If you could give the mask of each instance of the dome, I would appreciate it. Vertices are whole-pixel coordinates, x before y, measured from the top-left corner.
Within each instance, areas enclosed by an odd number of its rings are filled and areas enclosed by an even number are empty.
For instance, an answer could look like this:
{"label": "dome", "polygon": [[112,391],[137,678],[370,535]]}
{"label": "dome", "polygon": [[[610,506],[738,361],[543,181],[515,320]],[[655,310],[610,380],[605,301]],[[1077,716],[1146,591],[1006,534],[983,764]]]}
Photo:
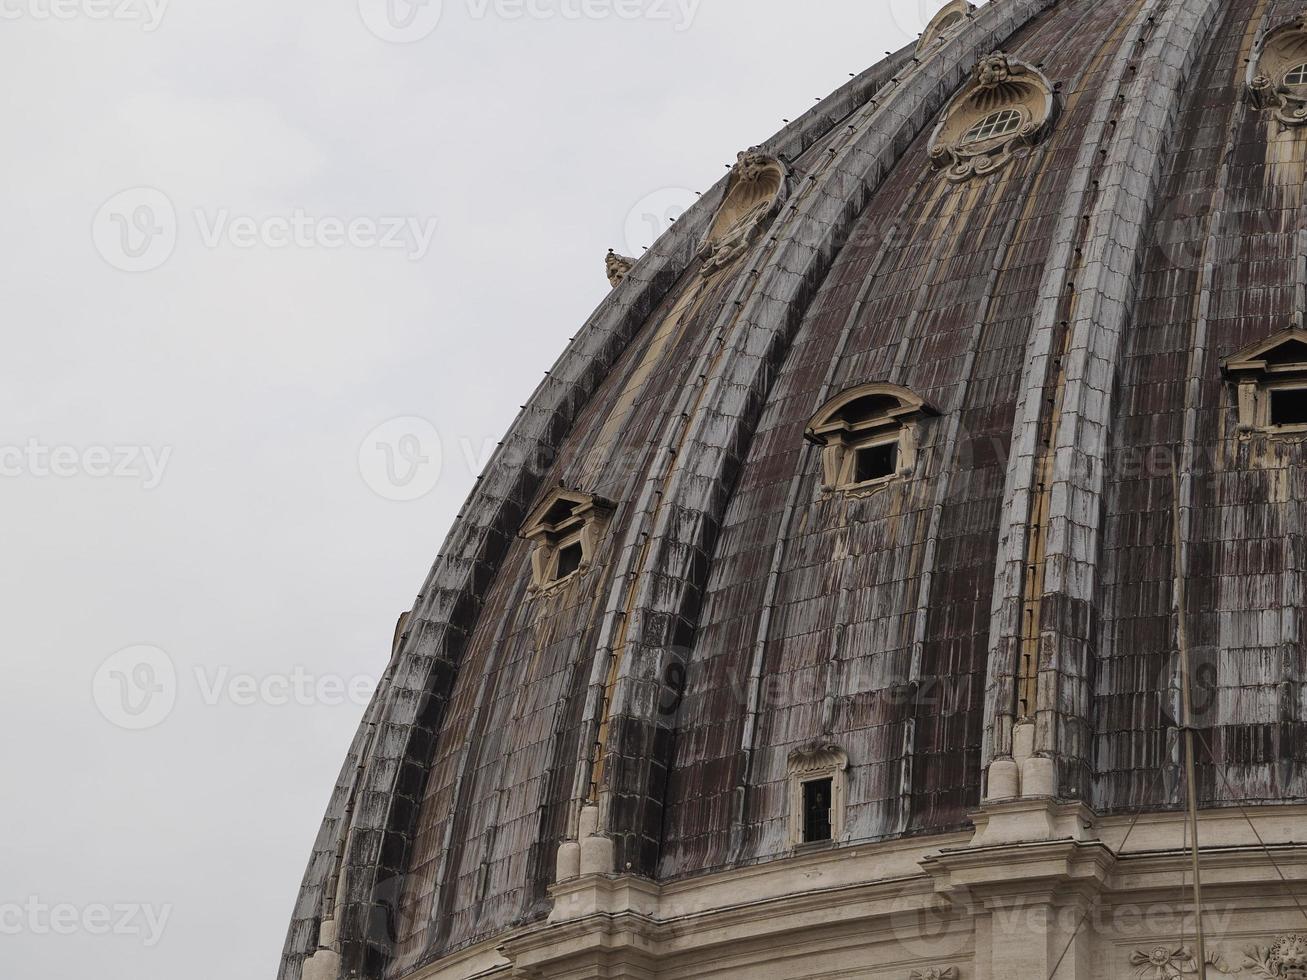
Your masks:
{"label": "dome", "polygon": [[[300,894],[281,971],[283,979],[640,976],[784,977],[897,976],[1089,977],[1099,947],[1115,967],[1194,972],[1193,953],[1103,925],[1042,943],[1003,944],[989,910],[1016,890],[1040,908],[1121,907],[1166,875],[1180,904],[1189,788],[1202,811],[1203,861],[1217,861],[1239,936],[1257,940],[1261,976],[1293,976],[1303,927],[1270,850],[1300,869],[1307,832],[1306,600],[1307,280],[1307,4],[1282,0],[1001,0],[947,4],[918,43],[875,66],[755,148],[639,260],[607,256],[613,289],[524,407],[454,527],[395,643],[388,671],[342,770]],[[1239,967],[1246,941],[1207,952]]]}

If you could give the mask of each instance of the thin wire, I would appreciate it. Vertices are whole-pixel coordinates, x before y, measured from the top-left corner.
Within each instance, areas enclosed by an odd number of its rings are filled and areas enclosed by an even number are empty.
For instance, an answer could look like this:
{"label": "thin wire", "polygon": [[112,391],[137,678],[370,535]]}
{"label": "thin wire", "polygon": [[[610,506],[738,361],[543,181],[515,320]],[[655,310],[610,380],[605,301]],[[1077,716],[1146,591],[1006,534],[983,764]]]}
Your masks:
{"label": "thin wire", "polygon": [[[1048,980],[1053,980],[1077,939],[1086,922],[1098,904],[1098,900],[1096,896],[1093,901],[1089,903],[1077,926],[1075,931],[1049,974]],[[1122,841],[1117,850],[1121,854],[1143,815],[1143,807],[1139,807],[1136,812]],[[1159,766],[1155,779],[1149,788],[1149,798],[1162,780],[1165,770],[1165,766]],[[1168,737],[1167,745],[1163,752],[1164,756],[1169,756],[1171,751],[1171,737],[1179,734],[1178,730],[1172,729]]]}
{"label": "thin wire", "polygon": [[[1190,847],[1189,835],[1190,823],[1187,818],[1183,823],[1183,831],[1182,838],[1183,850],[1188,851]],[[1187,949],[1188,934],[1184,918],[1180,917],[1180,938],[1182,946]],[[1188,876],[1188,869],[1182,865],[1181,870],[1181,879],[1180,892],[1182,896],[1189,885]],[[1192,958],[1197,959],[1196,952]]]}
{"label": "thin wire", "polygon": [[[1298,909],[1307,920],[1307,910],[1294,892],[1293,888],[1268,846],[1257,829],[1245,807],[1238,802],[1238,797],[1230,783],[1229,779],[1224,770],[1221,766],[1213,765],[1214,769],[1221,775],[1231,800],[1235,801],[1237,807],[1248,824],[1259,844],[1262,848]],[[1199,737],[1206,747],[1209,757],[1214,758],[1214,751],[1204,735],[1199,731]]]}
{"label": "thin wire", "polygon": [[[1181,692],[1188,818],[1189,830],[1186,835],[1191,849],[1196,944],[1200,971],[1206,971],[1206,947],[1204,930],[1199,825],[1199,809],[1194,721],[1193,717],[1192,678],[1187,626],[1187,602],[1186,557],[1181,521],[1181,480],[1178,468],[1173,473],[1173,538],[1175,573],[1176,632],[1179,650],[1182,688]],[[1179,458],[1184,459],[1183,450]]]}

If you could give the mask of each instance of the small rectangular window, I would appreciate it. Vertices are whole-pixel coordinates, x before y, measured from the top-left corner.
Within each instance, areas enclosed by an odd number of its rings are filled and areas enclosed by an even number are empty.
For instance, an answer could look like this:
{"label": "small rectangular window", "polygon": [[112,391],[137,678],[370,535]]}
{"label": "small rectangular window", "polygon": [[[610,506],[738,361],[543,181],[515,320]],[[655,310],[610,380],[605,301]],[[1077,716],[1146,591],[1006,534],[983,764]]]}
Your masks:
{"label": "small rectangular window", "polygon": [[559,549],[555,576],[556,580],[564,579],[579,570],[583,557],[583,548],[579,541]]}
{"label": "small rectangular window", "polygon": [[1270,392],[1270,425],[1277,426],[1307,425],[1307,388],[1302,389],[1288,389],[1274,390]]}
{"label": "small rectangular window", "polygon": [[803,806],[804,810],[803,839],[806,843],[832,840],[832,822],[831,815],[833,780],[828,778],[803,783]]}
{"label": "small rectangular window", "polygon": [[878,445],[855,450],[853,482],[859,484],[894,476],[898,468],[898,441]]}

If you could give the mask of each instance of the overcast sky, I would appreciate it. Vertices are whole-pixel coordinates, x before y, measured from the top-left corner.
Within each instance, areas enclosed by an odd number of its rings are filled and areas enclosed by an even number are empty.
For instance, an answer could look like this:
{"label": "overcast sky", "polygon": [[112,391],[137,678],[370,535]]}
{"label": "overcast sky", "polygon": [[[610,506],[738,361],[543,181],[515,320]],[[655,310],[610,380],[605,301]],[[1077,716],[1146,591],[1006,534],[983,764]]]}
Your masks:
{"label": "overcast sky", "polygon": [[4,604],[0,806],[0,975],[7,980],[252,980],[273,975],[308,852],[368,689],[386,662],[396,616],[408,608],[481,464],[544,372],[608,290],[602,260],[608,247],[635,254],[736,156],[921,30],[940,0],[445,0],[414,8],[382,0],[0,0],[0,125],[5,149],[0,201],[4,348],[0,414],[0,591]]}

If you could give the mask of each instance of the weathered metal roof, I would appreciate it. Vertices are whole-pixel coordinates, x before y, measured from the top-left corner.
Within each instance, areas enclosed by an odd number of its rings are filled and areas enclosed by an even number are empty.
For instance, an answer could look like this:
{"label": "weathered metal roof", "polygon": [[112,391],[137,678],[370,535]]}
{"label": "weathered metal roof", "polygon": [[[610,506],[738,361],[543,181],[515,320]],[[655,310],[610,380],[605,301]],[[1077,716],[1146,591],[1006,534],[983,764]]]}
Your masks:
{"label": "weathered metal roof", "polygon": [[[1304,447],[1301,435],[1241,430],[1237,394],[1222,359],[1301,321],[1307,306],[1306,127],[1280,123],[1248,98],[1248,64],[1266,31],[1305,13],[1303,0],[997,0],[945,35],[874,68],[761,147],[638,262],[586,326],[519,417],[439,557],[337,786],[296,910],[281,976],[296,980],[326,918],[339,931],[345,976],[398,977],[457,948],[545,915],[558,844],[576,837],[581,802],[597,802],[620,869],[668,879],[787,856],[787,763],[796,748],[835,743],[849,758],[847,833],[853,841],[956,830],[980,802],[987,764],[1012,753],[1012,725],[1023,716],[1037,723],[1036,750],[1058,762],[1060,793],[1105,811],[1178,806],[1181,777],[1171,753],[1178,625],[1183,622],[1205,694],[1198,717],[1216,754],[1200,769],[1209,806],[1241,800],[1307,800],[1303,692]],[[901,386],[939,411],[916,422],[913,469],[871,493],[824,489],[819,447],[803,439],[814,413],[834,395],[871,381]],[[941,171],[930,135],[976,64],[998,49],[1056,86],[1058,114],[989,172]],[[560,589],[536,590],[523,520],[559,484],[615,504],[592,563]],[[779,162],[787,172],[767,211],[740,191],[743,171]],[[740,235],[717,235],[736,208],[752,222]]]}

